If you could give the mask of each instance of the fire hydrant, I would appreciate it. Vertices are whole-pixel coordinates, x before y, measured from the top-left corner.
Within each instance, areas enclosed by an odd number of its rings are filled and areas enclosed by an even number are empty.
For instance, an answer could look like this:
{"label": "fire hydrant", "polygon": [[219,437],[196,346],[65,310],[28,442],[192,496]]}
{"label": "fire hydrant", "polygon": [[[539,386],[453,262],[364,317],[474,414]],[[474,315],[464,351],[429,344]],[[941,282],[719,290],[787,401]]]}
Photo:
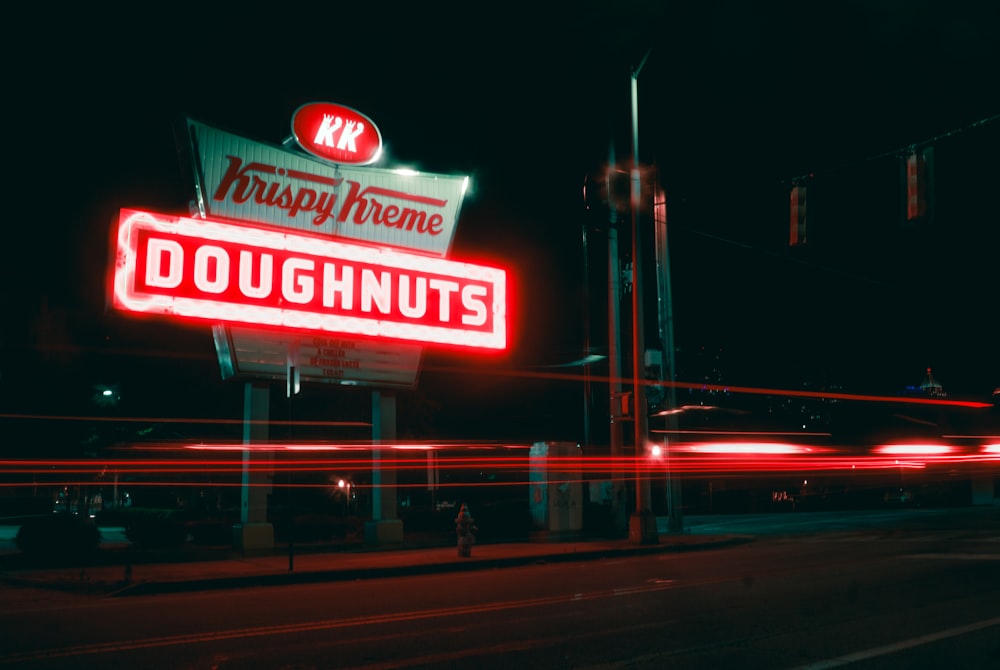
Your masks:
{"label": "fire hydrant", "polygon": [[461,557],[470,557],[472,546],[475,540],[475,532],[478,530],[470,513],[467,505],[463,503],[455,520],[456,526],[458,555]]}

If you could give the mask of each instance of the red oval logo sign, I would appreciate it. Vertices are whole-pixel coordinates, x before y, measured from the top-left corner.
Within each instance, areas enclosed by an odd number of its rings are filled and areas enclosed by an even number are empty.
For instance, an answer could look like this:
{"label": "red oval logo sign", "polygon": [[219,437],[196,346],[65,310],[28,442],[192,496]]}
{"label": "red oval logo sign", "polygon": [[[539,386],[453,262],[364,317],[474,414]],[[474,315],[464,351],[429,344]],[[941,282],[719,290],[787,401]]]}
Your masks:
{"label": "red oval logo sign", "polygon": [[382,149],[381,133],[375,124],[365,115],[348,107],[331,103],[318,102],[304,104],[296,110],[292,119],[293,138],[304,150],[320,158],[337,163],[363,165],[377,161]]}

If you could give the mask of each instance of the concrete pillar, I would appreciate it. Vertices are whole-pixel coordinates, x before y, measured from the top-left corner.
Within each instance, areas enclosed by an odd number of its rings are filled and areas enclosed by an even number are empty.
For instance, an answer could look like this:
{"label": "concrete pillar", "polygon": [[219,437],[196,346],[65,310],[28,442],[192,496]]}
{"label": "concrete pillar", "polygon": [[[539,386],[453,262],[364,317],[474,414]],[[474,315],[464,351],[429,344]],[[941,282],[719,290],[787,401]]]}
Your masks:
{"label": "concrete pillar", "polygon": [[392,445],[396,439],[396,398],[394,394],[373,391],[372,396],[372,520],[365,525],[365,542],[376,544],[386,544],[401,543],[403,539],[403,522],[396,518],[397,497],[396,486],[396,469],[393,461],[397,452],[390,448],[382,448],[385,444]]}
{"label": "concrete pillar", "polygon": [[233,541],[235,549],[269,549],[274,547],[273,527],[267,520],[267,504],[273,481],[273,458],[271,453],[252,449],[254,445],[266,444],[268,437],[270,390],[266,384],[247,382],[244,388],[243,444],[248,448],[243,450],[241,493],[240,523],[234,526]]}

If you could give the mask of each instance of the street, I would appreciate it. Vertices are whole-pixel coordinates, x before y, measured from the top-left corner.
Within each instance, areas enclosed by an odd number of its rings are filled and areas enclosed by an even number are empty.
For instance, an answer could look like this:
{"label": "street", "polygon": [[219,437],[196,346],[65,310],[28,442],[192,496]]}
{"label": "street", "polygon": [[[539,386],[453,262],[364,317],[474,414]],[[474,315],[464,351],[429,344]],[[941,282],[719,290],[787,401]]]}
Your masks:
{"label": "street", "polygon": [[431,667],[662,668],[832,668],[930,668],[948,664],[966,667],[995,667],[1000,661],[1000,615],[995,604],[1000,591],[1000,532],[995,515],[960,511],[942,515],[892,517],[891,523],[794,534],[761,534],[751,543],[718,550],[347,582],[115,598],[5,588],[0,611],[0,667],[63,668],[266,668]]}

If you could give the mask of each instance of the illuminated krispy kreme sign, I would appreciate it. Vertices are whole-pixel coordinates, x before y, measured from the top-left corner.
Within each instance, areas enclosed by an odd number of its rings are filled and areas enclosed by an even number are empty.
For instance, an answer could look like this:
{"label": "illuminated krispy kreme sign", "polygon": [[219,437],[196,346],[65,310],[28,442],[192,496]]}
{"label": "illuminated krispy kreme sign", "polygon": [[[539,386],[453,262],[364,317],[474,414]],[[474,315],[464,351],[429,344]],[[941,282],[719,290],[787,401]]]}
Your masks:
{"label": "illuminated krispy kreme sign", "polygon": [[503,270],[379,247],[347,243],[314,236],[207,220],[127,210],[120,210],[112,299],[118,309],[219,322],[467,347],[506,348],[506,275]]}
{"label": "illuminated krispy kreme sign", "polygon": [[247,139],[188,119],[186,125],[198,186],[198,209],[209,216],[264,224],[421,251],[446,257],[453,239],[458,215],[468,183],[468,178],[343,165],[335,165],[301,153]]}

